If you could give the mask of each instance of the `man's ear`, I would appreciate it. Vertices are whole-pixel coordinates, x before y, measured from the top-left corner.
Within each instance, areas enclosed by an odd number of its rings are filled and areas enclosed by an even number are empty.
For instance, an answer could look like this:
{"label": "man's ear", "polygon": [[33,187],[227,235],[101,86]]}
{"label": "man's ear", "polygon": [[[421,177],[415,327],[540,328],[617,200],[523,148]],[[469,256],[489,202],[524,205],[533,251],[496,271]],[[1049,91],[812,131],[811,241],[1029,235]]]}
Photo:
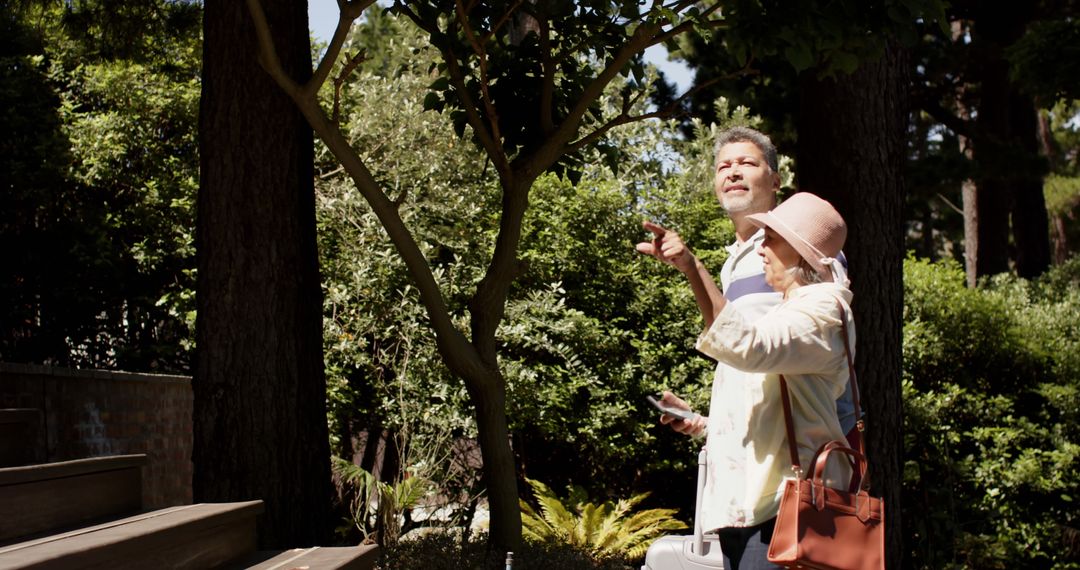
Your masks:
{"label": "man's ear", "polygon": [[772,174],[772,191],[779,193],[781,186],[781,177],[779,173],[774,171]]}

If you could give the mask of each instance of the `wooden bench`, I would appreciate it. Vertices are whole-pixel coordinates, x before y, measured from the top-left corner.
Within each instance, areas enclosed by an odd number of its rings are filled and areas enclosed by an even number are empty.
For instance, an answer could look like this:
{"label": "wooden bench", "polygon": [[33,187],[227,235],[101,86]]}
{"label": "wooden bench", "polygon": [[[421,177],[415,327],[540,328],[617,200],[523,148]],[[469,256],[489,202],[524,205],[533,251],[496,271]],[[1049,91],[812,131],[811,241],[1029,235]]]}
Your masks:
{"label": "wooden bench", "polygon": [[44,569],[95,568],[165,568],[182,570],[212,568],[257,568],[266,570],[307,567],[312,568],[367,570],[373,569],[378,547],[372,545],[328,548],[320,547],[269,552],[256,552],[256,519],[264,510],[262,501],[194,504],[141,513],[142,467],[148,462],[145,455],[124,455],[0,469],[0,570],[29,568]]}
{"label": "wooden bench", "polygon": [[0,569],[32,568],[41,569],[98,568],[123,569],[165,568],[187,570],[214,568],[254,551],[256,546],[256,518],[263,510],[262,500],[233,503],[198,504],[167,508],[23,542],[0,548]]}
{"label": "wooden bench", "polygon": [[226,570],[280,570],[300,568],[307,568],[325,570],[371,570],[377,558],[378,545],[361,545],[353,547],[316,547],[287,550],[282,552],[274,551],[259,551],[238,560],[226,566]]}
{"label": "wooden bench", "polygon": [[106,517],[135,513],[141,510],[142,484],[142,468],[147,462],[146,455],[140,454],[93,458],[45,464],[4,468],[0,469],[0,543],[19,537],[80,524]]}

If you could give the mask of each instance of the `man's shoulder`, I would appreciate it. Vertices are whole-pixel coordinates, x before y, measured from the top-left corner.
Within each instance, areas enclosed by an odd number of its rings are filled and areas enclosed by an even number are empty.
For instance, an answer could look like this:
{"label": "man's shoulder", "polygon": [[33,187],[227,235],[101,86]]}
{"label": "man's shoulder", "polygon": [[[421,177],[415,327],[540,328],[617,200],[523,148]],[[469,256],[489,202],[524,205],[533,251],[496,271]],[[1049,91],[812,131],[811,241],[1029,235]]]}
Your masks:
{"label": "man's shoulder", "polygon": [[763,263],[761,257],[757,252],[758,247],[762,240],[758,239],[754,239],[740,243],[736,249],[730,254],[728,262],[732,267],[733,272],[763,272]]}
{"label": "man's shoulder", "polygon": [[724,297],[733,302],[749,295],[767,295],[771,298],[776,297],[777,301],[781,295],[772,288],[767,282],[763,271],[741,274],[735,272],[731,281],[724,292]]}

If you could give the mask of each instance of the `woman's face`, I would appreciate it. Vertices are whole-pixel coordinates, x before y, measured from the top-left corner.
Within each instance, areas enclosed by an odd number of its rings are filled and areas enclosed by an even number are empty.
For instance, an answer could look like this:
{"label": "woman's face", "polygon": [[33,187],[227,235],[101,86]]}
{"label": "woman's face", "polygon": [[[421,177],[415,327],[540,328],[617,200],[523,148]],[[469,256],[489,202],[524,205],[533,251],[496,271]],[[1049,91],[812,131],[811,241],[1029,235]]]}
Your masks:
{"label": "woman's face", "polygon": [[766,228],[764,240],[758,250],[758,254],[762,256],[766,282],[775,290],[782,293],[799,286],[792,273],[786,270],[797,265],[801,258],[798,252],[785,240],[770,228]]}

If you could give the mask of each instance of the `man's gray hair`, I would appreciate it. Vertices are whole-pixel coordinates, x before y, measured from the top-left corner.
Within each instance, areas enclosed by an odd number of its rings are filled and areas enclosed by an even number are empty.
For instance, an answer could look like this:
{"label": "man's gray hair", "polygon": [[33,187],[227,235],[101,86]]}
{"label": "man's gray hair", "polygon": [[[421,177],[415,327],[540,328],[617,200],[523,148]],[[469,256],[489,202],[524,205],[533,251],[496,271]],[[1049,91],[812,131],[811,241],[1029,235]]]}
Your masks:
{"label": "man's gray hair", "polygon": [[716,139],[714,151],[714,160],[723,146],[733,143],[746,142],[751,143],[759,148],[773,172],[779,172],[777,151],[775,146],[767,135],[751,128],[738,126],[727,129],[719,133]]}

